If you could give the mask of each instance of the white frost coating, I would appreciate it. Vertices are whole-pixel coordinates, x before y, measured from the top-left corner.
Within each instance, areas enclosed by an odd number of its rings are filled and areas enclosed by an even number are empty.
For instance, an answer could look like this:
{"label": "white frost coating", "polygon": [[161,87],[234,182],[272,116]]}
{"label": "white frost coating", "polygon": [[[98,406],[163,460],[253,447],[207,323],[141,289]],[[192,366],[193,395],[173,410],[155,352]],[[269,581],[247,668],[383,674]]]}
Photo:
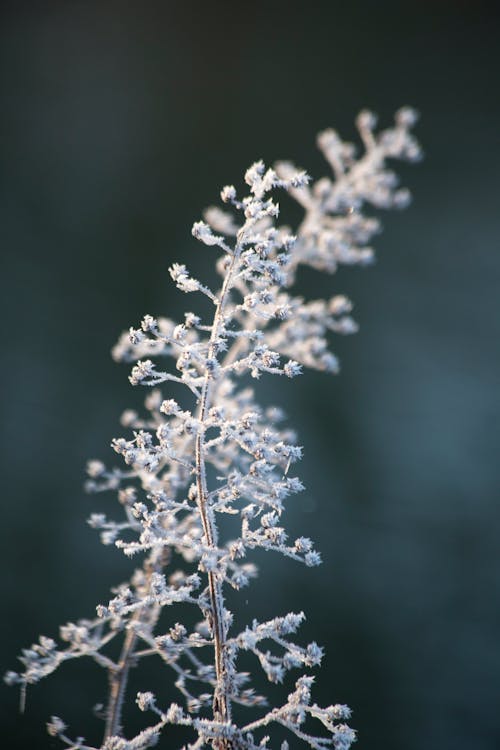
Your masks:
{"label": "white frost coating", "polygon": [[[240,200],[233,185],[222,188],[221,197],[230,210],[211,208],[193,227],[194,238],[223,253],[216,265],[224,280],[216,292],[194,279],[183,264],[174,263],[169,270],[174,283],[184,292],[201,292],[213,302],[214,312],[208,321],[189,311],[181,324],[146,314],[138,327],[123,335],[113,351],[113,358],[133,363],[130,383],[150,386],[143,416],[129,409],[121,417],[128,436],[114,439],[112,445],[125,467],[108,469],[99,459],[87,463],[89,491],[115,490],[124,513],[120,522],[94,512],[88,523],[100,531],[103,544],[114,544],[128,556],[141,555],[143,560],[127,584],[118,586],[107,604],[97,606],[97,618],[67,624],[60,629],[61,646],[43,636],[21,655],[24,672],[7,672],[6,682],[27,688],[71,659],[87,655],[108,672],[109,690],[102,750],[142,750],[156,744],[172,724],[187,727],[192,736],[183,749],[249,750],[276,747],[266,733],[274,723],[290,731],[292,747],[304,744],[315,749],[348,750],[356,736],[347,723],[351,709],[340,703],[321,708],[311,700],[312,676],[302,675],[282,706],[272,706],[252,688],[250,675],[238,669],[239,653],[252,653],[270,682],[282,683],[291,669],[310,669],[320,664],[324,650],[314,642],[302,647],[291,640],[305,617],[302,611],[247,625],[242,632],[233,632],[233,615],[226,607],[224,591],[248,586],[258,571],[248,557],[255,548],[278,552],[310,567],[320,564],[321,558],[309,537],[289,538],[282,521],[287,498],[305,489],[292,468],[303,454],[292,432],[280,425],[284,415],[277,409],[260,407],[251,388],[241,384],[241,374],[258,380],[264,373],[294,378],[306,367],[336,373],[339,366],[329,344],[330,333],[350,334],[357,330],[350,301],[341,294],[326,300],[307,301],[291,292],[297,267],[302,264],[333,272],[340,263],[369,263],[373,254],[368,244],[379,228],[378,221],[361,213],[366,203],[383,209],[406,205],[409,196],[386,165],[387,158],[418,159],[419,148],[409,131],[417,116],[408,107],[397,112],[395,127],[375,134],[376,116],[364,111],[356,123],[366,151],[356,160],[354,146],[342,142],[332,129],[319,134],[318,143],[334,173],[310,185],[309,176],[284,162],[269,170],[259,160],[244,175],[251,192]],[[153,724],[127,740],[121,723],[128,675],[146,656],[157,656],[172,672],[181,704],[162,705],[161,697],[145,690],[136,696],[137,709],[155,716]],[[280,210],[270,194],[277,189],[285,190],[303,206],[305,216],[295,235],[275,225]],[[177,622],[166,631],[157,625],[163,608],[180,604],[193,606],[202,620],[189,628]],[[46,729],[75,750],[95,750],[81,738],[69,739],[64,721],[53,716]],[[186,388],[185,399],[175,400],[155,386],[171,381]],[[224,538],[220,531],[219,513],[232,515],[234,538]],[[234,722],[232,704],[251,709],[246,723]],[[112,659],[105,648],[111,641],[121,641],[121,655]],[[158,367],[157,358],[173,359],[175,372]],[[190,572],[177,568],[179,558],[189,565]],[[282,741],[280,750],[289,750],[289,742]]]}

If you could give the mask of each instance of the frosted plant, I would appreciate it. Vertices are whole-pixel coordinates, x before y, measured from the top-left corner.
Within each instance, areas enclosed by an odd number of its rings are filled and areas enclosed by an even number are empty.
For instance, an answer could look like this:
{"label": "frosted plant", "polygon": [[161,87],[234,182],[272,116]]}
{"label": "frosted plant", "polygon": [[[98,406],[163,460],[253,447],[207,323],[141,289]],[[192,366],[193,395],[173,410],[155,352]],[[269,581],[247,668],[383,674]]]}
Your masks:
{"label": "frosted plant", "polygon": [[[277,552],[313,568],[321,559],[309,537],[289,538],[282,523],[287,498],[305,489],[292,468],[302,455],[292,432],[282,426],[283,416],[279,409],[260,406],[244,375],[257,379],[266,374],[295,378],[304,366],[336,373],[339,364],[329,347],[329,332],[347,334],[356,331],[349,300],[343,296],[307,302],[292,292],[297,268],[302,264],[332,273],[339,264],[366,264],[372,260],[371,238],[379,229],[378,221],[362,213],[366,203],[382,209],[406,205],[409,196],[386,165],[387,158],[416,160],[421,152],[410,132],[416,114],[407,107],[397,112],[395,126],[376,135],[374,115],[363,111],[356,121],[365,148],[361,157],[331,129],[320,134],[317,141],[334,173],[312,184],[307,174],[284,162],[269,170],[259,161],[244,174],[250,193],[240,199],[234,186],[224,187],[220,196],[228,209],[211,208],[193,227],[193,237],[218,252],[217,269],[223,280],[221,288],[212,290],[192,276],[184,265],[172,264],[170,276],[181,291],[205,295],[214,307],[208,321],[189,311],[181,324],[146,314],[140,325],[122,336],[112,352],[116,360],[134,363],[129,382],[149,387],[143,416],[127,410],[121,420],[129,435],[112,441],[125,467],[106,468],[98,459],[88,462],[89,491],[115,490],[124,513],[119,523],[100,513],[91,515],[89,524],[100,531],[103,544],[113,544],[129,556],[142,555],[142,563],[106,605],[97,606],[97,617],[63,625],[59,633],[63,646],[46,637],[22,652],[23,673],[8,672],[6,682],[21,685],[23,691],[67,661],[87,655],[108,673],[109,690],[102,750],[141,750],[155,745],[163,735],[170,746],[169,725],[182,725],[191,736],[184,749],[251,750],[276,746],[267,734],[276,723],[289,732],[294,745],[348,750],[356,735],[347,724],[351,710],[340,703],[321,708],[312,699],[313,676],[300,675],[283,705],[273,706],[252,687],[250,674],[238,667],[241,652],[253,654],[270,682],[281,683],[289,671],[319,666],[323,651],[315,642],[302,647],[292,640],[305,616],[302,612],[285,614],[264,622],[252,621],[240,632],[235,631],[225,592],[246,586],[258,571],[249,558],[254,548]],[[141,691],[136,698],[137,708],[152,717],[144,730],[127,740],[121,723],[130,670],[156,655],[173,674],[180,701],[166,706],[161,695]],[[276,224],[280,208],[271,196],[277,189],[287,191],[305,210],[296,236]],[[47,730],[75,750],[93,750],[83,738],[71,739],[62,720],[53,716]],[[198,613],[187,626],[177,621],[175,609],[166,627],[160,613],[180,603]],[[113,640],[122,642],[119,658],[111,658],[107,647]],[[177,399],[163,395],[159,386],[166,383],[179,392]],[[159,362],[174,359],[171,370]],[[290,747],[285,739],[280,750]]]}

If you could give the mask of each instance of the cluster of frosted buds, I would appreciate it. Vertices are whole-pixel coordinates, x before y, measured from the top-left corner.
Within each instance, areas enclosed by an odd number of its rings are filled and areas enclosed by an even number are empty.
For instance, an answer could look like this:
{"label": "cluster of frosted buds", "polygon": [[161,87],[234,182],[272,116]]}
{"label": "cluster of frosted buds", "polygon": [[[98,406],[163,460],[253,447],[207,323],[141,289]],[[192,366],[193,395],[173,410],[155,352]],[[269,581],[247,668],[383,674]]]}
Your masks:
{"label": "cluster of frosted buds", "polygon": [[[343,142],[332,128],[319,134],[317,140],[318,145],[332,169],[333,177],[322,178],[309,187],[303,186],[292,190],[293,196],[304,209],[305,215],[298,231],[299,243],[294,260],[294,265],[307,264],[321,271],[334,272],[339,264],[369,264],[375,255],[369,241],[380,231],[380,223],[375,217],[363,215],[364,204],[386,209],[407,207],[410,199],[409,190],[400,187],[397,176],[387,165],[388,158],[415,162],[421,158],[421,148],[410,131],[417,119],[417,112],[405,106],[396,113],[394,126],[376,133],[377,116],[365,110],[357,116],[356,123],[365,151],[358,158],[354,144]],[[295,169],[290,163],[283,162],[275,166],[279,175],[285,177]]]}
{"label": "cluster of frosted buds", "polygon": [[[155,745],[171,724],[185,727],[192,737],[184,749],[251,750],[270,747],[266,729],[274,723],[292,733],[294,746],[299,741],[315,749],[348,750],[356,735],[345,723],[351,711],[340,703],[320,709],[311,699],[312,676],[301,676],[283,705],[271,707],[252,687],[249,673],[239,668],[240,653],[252,654],[271,683],[282,683],[290,670],[319,666],[323,652],[315,642],[302,647],[291,640],[305,616],[291,613],[234,632],[233,615],[226,606],[225,591],[246,587],[258,572],[249,555],[257,548],[282,554],[308,566],[318,566],[321,557],[308,537],[290,539],[282,521],[287,499],[305,488],[292,469],[303,453],[292,432],[282,426],[283,415],[278,409],[261,407],[243,375],[256,379],[268,374],[295,378],[304,366],[336,373],[339,364],[330,349],[330,333],[348,334],[356,331],[349,300],[339,294],[328,300],[307,301],[291,292],[296,269],[301,263],[332,272],[339,263],[365,263],[373,256],[368,244],[379,223],[361,212],[366,202],[380,208],[404,205],[408,197],[386,165],[386,158],[416,159],[420,151],[409,131],[416,117],[406,108],[396,114],[396,127],[374,134],[375,118],[365,111],[356,121],[366,150],[357,160],[353,146],[341,142],[333,130],[320,135],[318,141],[334,173],[311,186],[308,175],[286,163],[269,170],[259,161],[244,174],[250,193],[240,199],[234,186],[225,186],[220,195],[229,210],[210,208],[191,231],[196,239],[221,253],[216,266],[223,279],[221,289],[211,289],[191,276],[185,265],[173,264],[169,273],[181,292],[205,294],[214,308],[209,320],[189,311],[181,323],[146,315],[139,326],[124,334],[112,352],[116,359],[133,363],[129,382],[150,387],[142,416],[129,409],[121,417],[128,434],[111,442],[124,466],[109,469],[98,459],[88,462],[89,491],[115,490],[124,514],[119,522],[101,513],[91,515],[89,524],[100,531],[102,541],[143,559],[130,581],[115,588],[110,601],[97,607],[97,617],[61,627],[62,647],[47,637],[23,652],[24,673],[9,672],[5,679],[26,689],[70,659],[88,655],[107,671],[110,685],[102,750],[140,750]],[[129,672],[146,656],[155,656],[171,671],[182,705],[161,706],[161,701],[150,691],[137,694],[138,710],[155,716],[155,721],[130,740],[126,739],[121,722]],[[275,223],[280,210],[271,193],[282,188],[301,203],[306,215],[295,236]],[[47,730],[75,750],[95,750],[81,738],[69,739],[64,721],[53,716]],[[172,617],[170,627],[160,615],[164,609],[178,604],[195,609],[189,628]],[[257,718],[234,721],[233,705],[249,708]],[[117,638],[123,642],[118,660],[110,657],[106,646]],[[177,398],[162,395],[161,384],[175,383]],[[320,733],[311,733],[310,719],[319,721]],[[166,357],[174,360],[173,369],[160,364]]]}

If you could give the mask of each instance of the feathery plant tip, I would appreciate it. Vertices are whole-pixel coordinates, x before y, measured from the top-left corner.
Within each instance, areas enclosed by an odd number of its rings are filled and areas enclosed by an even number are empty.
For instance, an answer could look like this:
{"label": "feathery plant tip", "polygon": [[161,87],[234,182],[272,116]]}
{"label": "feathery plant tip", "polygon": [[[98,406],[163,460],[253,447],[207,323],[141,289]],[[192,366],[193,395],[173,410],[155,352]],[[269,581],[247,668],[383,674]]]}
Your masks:
{"label": "feathery plant tip", "polygon": [[[292,432],[282,426],[282,411],[260,406],[244,375],[257,379],[265,373],[293,378],[307,368],[336,373],[339,364],[329,345],[329,333],[350,334],[357,330],[350,301],[340,294],[328,300],[306,301],[294,292],[297,270],[302,264],[332,274],[339,264],[368,264],[374,256],[369,243],[380,227],[377,219],[364,213],[365,207],[398,208],[407,205],[410,196],[387,166],[387,159],[418,160],[421,151],[411,132],[417,114],[408,107],[397,111],[394,126],[377,133],[375,115],[363,111],[355,121],[364,147],[360,156],[331,129],[319,134],[317,142],[333,173],[313,183],[307,174],[285,161],[268,170],[260,160],[245,172],[248,194],[241,198],[233,186],[225,186],[220,194],[226,209],[211,207],[192,228],[193,237],[219,252],[217,269],[222,279],[221,289],[211,289],[192,276],[184,264],[174,263],[168,271],[181,291],[203,293],[214,307],[208,321],[189,311],[181,323],[146,315],[138,328],[130,328],[113,349],[114,359],[133,363],[129,382],[150,387],[143,416],[128,409],[121,422],[132,434],[112,440],[112,448],[123,458],[124,468],[108,468],[98,459],[87,463],[89,492],[116,491],[124,513],[121,522],[95,512],[88,522],[101,533],[102,543],[115,545],[128,556],[143,555],[128,584],[118,585],[110,602],[97,606],[97,616],[60,627],[61,645],[44,636],[20,656],[25,671],[6,673],[6,682],[21,685],[23,691],[71,659],[88,656],[106,671],[109,685],[102,750],[142,750],[170,738],[169,727],[179,724],[189,734],[183,749],[248,750],[277,747],[268,734],[274,724],[290,734],[294,745],[347,750],[356,738],[348,723],[351,709],[339,703],[322,708],[312,700],[313,676],[301,675],[282,705],[273,706],[252,687],[250,674],[238,668],[243,651],[253,655],[271,683],[282,683],[290,670],[318,667],[324,651],[314,642],[302,647],[292,640],[305,615],[301,612],[253,622],[237,633],[227,603],[227,590],[245,588],[258,573],[249,558],[255,549],[277,552],[313,568],[322,561],[310,538],[289,539],[282,521],[287,498],[305,489],[292,469],[302,454]],[[122,724],[129,672],[156,655],[171,672],[180,701],[166,706],[161,696],[148,691],[136,695],[137,709],[151,717],[145,728],[128,740]],[[305,216],[294,234],[277,224],[280,209],[272,196],[280,189],[301,205]],[[52,716],[47,732],[75,750],[96,750],[82,738],[70,739],[64,721]],[[160,617],[170,605],[190,605],[197,614],[191,625],[177,623],[175,610],[168,627]],[[177,384],[178,401],[159,389],[163,383]],[[111,642],[121,644],[118,658],[109,656]],[[160,364],[164,358],[175,360],[171,369]],[[279,741],[281,750],[290,748],[287,739]]]}

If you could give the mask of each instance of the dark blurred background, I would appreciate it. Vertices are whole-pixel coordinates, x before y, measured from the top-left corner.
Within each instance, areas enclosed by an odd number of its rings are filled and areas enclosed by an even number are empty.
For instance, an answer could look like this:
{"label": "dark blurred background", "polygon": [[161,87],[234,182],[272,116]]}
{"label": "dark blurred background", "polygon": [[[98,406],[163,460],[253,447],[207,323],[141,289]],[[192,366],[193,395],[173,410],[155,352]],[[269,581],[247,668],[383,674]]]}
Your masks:
{"label": "dark blurred background", "polygon": [[[213,254],[190,237],[190,227],[226,182],[236,182],[254,159],[290,158],[319,178],[328,171],[313,142],[319,129],[333,125],[348,139],[356,138],[352,119],[363,106],[377,111],[384,126],[398,107],[410,103],[423,113],[417,131],[427,157],[419,166],[396,167],[415,196],[409,211],[384,216],[385,233],[377,239],[378,264],[370,269],[341,270],[335,277],[302,274],[302,290],[309,296],[344,292],[354,300],[361,333],[336,343],[343,369],[337,379],[311,373],[289,385],[262,382],[263,398],[284,404],[306,450],[300,473],[309,491],[290,502],[289,529],[315,538],[326,562],[312,571],[272,557],[261,559],[261,578],[238,599],[248,619],[304,609],[309,616],[303,635],[326,645],[327,657],[317,677],[317,702],[345,702],[353,706],[360,750],[492,750],[500,747],[500,509],[498,503],[499,350],[498,345],[500,125],[498,4],[476,0],[281,2],[18,2],[2,3],[0,22],[2,321],[2,604],[1,669],[16,669],[16,655],[40,633],[54,636],[60,623],[92,614],[96,603],[107,601],[109,587],[126,578],[129,565],[116,550],[103,547],[84,521],[92,510],[107,512],[115,498],[83,495],[83,469],[87,457],[111,458],[110,439],[124,432],[117,422],[123,408],[140,405],[142,395],[127,384],[127,368],[113,364],[108,352],[120,332],[148,313],[179,317],[192,303],[172,287],[166,267],[177,259],[203,274],[209,273]],[[59,746],[45,734],[44,722],[52,712],[70,720],[72,733],[93,738],[92,706],[106,697],[100,670],[76,663],[29,691],[26,715],[19,716],[17,691],[1,687],[3,746],[16,750]]]}

